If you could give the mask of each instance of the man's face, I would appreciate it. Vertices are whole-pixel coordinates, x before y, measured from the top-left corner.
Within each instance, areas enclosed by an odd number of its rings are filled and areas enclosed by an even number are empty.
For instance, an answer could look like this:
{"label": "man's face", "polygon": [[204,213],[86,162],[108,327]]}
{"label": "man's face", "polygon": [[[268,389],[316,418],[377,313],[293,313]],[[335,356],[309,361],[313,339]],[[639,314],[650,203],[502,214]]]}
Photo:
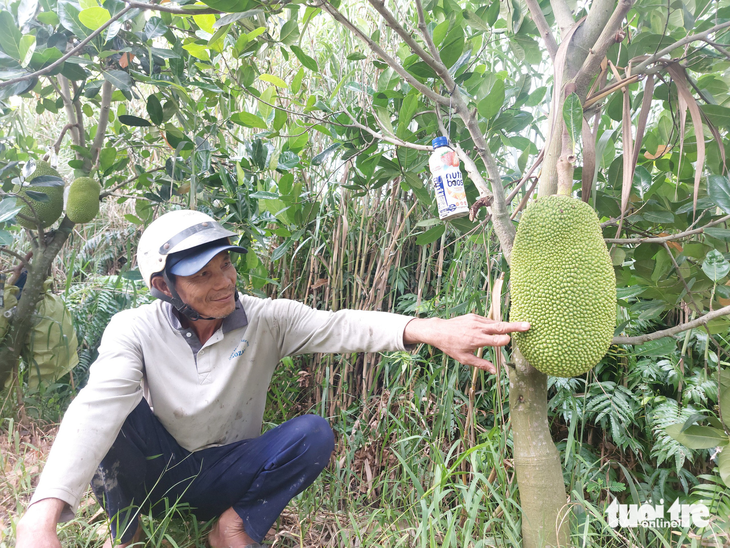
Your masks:
{"label": "man's face", "polygon": [[234,297],[237,274],[235,269],[231,262],[228,251],[223,251],[217,255],[198,272],[190,276],[176,276],[175,285],[180,296],[185,303],[191,306],[203,316],[214,318],[224,318],[232,313],[235,309],[235,301]]}

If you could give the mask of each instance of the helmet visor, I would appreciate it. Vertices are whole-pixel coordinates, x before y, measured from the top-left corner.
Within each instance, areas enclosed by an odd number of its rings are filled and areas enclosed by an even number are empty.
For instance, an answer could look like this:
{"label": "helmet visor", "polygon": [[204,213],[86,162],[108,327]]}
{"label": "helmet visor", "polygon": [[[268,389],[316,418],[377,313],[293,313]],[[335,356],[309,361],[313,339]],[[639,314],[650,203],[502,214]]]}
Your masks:
{"label": "helmet visor", "polygon": [[196,247],[192,249],[172,254],[167,261],[167,271],[171,274],[178,276],[190,276],[198,272],[219,253],[226,251],[238,253],[247,253],[246,249],[242,247],[230,244],[226,238],[203,246]]}

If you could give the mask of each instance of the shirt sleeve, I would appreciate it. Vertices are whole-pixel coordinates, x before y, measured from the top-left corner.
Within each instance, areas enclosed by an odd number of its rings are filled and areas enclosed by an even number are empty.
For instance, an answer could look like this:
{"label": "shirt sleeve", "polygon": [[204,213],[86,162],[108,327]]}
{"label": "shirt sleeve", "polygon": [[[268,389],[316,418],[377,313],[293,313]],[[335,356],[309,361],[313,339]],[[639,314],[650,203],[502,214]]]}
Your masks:
{"label": "shirt sleeve", "polygon": [[271,300],[273,310],[271,318],[279,340],[280,358],[291,355],[315,353],[335,353],[372,352],[408,350],[404,345],[403,336],[406,325],[414,318],[406,316],[384,312],[353,310],[343,310],[335,312],[317,310],[298,302],[285,299]]}
{"label": "shirt sleeve", "polygon": [[88,384],[81,390],[66,411],[31,503],[48,498],[56,498],[65,501],[69,506],[60,517],[62,522],[72,518],[99,464],[115,440],[126,418],[142,399],[141,383],[144,365],[141,348],[134,335],[133,319],[128,316],[128,312],[122,312],[114,316],[105,330],[99,349],[99,357],[91,366]]}

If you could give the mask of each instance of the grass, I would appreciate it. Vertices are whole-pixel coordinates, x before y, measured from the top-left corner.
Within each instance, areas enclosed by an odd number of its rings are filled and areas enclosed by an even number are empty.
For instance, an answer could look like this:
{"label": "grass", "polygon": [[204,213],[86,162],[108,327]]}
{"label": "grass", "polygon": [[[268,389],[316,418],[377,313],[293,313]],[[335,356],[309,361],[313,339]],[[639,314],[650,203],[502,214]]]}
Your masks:
{"label": "grass", "polygon": [[[394,354],[383,359],[383,389],[362,404],[343,409],[329,419],[337,435],[337,448],[329,466],[315,483],[289,505],[266,539],[267,544],[282,547],[452,547],[520,546],[521,514],[510,450],[509,423],[477,420],[475,446],[465,440],[466,398],[460,387],[460,367],[408,362],[404,368],[402,355]],[[581,457],[588,449],[573,439],[571,448],[572,470],[568,477],[571,501],[566,518],[571,520],[574,547],[603,547],[726,546],[730,539],[716,523],[706,531],[627,529],[615,531],[606,525],[606,489],[599,496],[584,487],[613,462],[599,469]],[[7,418],[0,441],[0,492],[1,548],[14,546],[14,526],[31,494],[55,432],[54,426],[26,428]],[[142,524],[147,535],[146,547],[203,547],[209,524],[200,523],[173,503],[162,518],[143,517]],[[62,546],[100,548],[109,532],[105,516],[89,492],[75,520],[58,527]],[[715,512],[730,502],[721,485],[706,483],[715,486]],[[278,414],[284,407],[273,391],[267,415]],[[294,364],[282,371],[296,379]],[[629,490],[640,488],[638,479],[632,479]]]}

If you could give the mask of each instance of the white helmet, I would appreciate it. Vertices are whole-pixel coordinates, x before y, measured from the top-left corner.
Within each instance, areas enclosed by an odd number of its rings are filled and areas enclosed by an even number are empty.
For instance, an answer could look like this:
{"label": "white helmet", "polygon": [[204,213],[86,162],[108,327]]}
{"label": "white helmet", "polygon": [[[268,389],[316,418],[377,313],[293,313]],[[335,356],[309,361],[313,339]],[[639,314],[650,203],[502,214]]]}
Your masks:
{"label": "white helmet", "polygon": [[156,274],[161,274],[165,267],[170,254],[186,250],[236,235],[235,233],[227,230],[207,214],[191,210],[179,210],[166,213],[152,222],[143,233],[138,244],[137,261],[142,276],[147,287],[151,288],[151,279]]}
{"label": "white helmet", "polygon": [[[208,215],[197,211],[187,210],[179,210],[167,213],[156,219],[143,233],[138,244],[137,261],[143,280],[154,296],[171,303],[193,321],[202,318],[196,311],[182,301],[176,291],[173,277],[169,277],[166,268],[171,255],[203,246],[222,240],[227,240],[237,234],[226,229]],[[157,275],[162,275],[172,294],[171,298],[154,288],[150,281]],[[245,253],[245,249],[232,245],[226,245],[219,248]]]}

